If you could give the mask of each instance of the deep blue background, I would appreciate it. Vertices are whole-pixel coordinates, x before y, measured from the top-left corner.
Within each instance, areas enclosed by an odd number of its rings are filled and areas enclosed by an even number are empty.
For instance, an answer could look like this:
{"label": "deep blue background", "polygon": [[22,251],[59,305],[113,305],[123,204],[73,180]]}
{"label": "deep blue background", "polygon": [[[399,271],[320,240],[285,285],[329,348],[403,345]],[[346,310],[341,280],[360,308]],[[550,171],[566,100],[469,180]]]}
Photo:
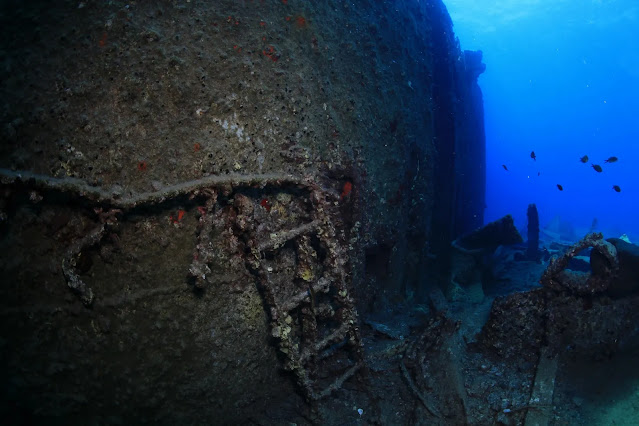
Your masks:
{"label": "deep blue background", "polygon": [[[586,233],[595,217],[606,238],[626,233],[634,243],[639,243],[639,0],[606,1],[542,0],[444,0],[453,20],[455,32],[463,49],[483,50],[487,71],[478,79],[484,95],[487,145],[487,177],[486,222],[512,213],[518,227],[525,229],[527,204],[535,202],[538,206],[542,228],[557,215],[573,224],[579,237]],[[609,156],[618,156],[619,162],[608,165],[603,163]],[[595,173],[590,163],[601,164],[604,173]],[[590,157],[588,164],[579,163],[582,155]],[[529,158],[532,149],[537,154],[537,162]],[[618,184],[622,191],[618,194],[611,188]],[[561,193],[555,184],[561,184],[565,190]],[[508,165],[509,172],[503,171],[502,164]]]}

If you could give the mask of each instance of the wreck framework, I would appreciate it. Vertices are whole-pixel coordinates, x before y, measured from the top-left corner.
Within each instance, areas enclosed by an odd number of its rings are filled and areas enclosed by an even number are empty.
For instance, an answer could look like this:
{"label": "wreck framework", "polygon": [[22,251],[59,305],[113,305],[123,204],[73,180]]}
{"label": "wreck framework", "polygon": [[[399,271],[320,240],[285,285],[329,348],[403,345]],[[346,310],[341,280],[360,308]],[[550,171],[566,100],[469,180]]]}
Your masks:
{"label": "wreck framework", "polygon": [[[100,244],[111,228],[117,226],[118,218],[136,207],[157,205],[178,197],[203,198],[205,202],[199,221],[197,240],[189,272],[197,291],[211,284],[209,264],[214,256],[214,243],[211,235],[216,228],[223,227],[232,241],[228,248],[241,258],[256,279],[270,316],[272,337],[276,340],[284,368],[294,373],[298,384],[307,401],[317,401],[339,389],[365,365],[356,306],[349,292],[349,261],[344,230],[337,230],[340,196],[316,183],[312,177],[301,178],[289,174],[215,175],[167,186],[157,191],[123,194],[120,190],[109,191],[74,178],[55,178],[24,171],[0,170],[0,184],[7,186],[22,186],[34,191],[54,191],[71,194],[89,202],[98,217],[98,224],[88,233],[70,245],[61,262],[61,268],[69,287],[88,309],[97,297],[93,290],[82,278],[76,264],[83,251]],[[309,210],[299,215],[296,220],[309,216],[310,220],[290,228],[268,233],[256,210],[260,204],[260,191],[289,187]],[[297,266],[294,281],[280,280],[271,265],[276,257],[283,256],[283,247],[294,248]],[[223,207],[218,198],[220,193],[233,202]],[[32,198],[38,202],[43,198],[34,192]]]}

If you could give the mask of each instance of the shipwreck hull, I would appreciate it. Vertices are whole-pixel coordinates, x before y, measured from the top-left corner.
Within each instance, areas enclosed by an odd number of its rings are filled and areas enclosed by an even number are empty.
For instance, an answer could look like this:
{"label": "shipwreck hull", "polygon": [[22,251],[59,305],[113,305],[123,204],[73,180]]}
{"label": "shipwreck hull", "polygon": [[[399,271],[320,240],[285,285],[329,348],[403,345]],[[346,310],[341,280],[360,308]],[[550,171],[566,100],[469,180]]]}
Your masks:
{"label": "shipwreck hull", "polygon": [[[438,209],[433,198],[438,186],[461,168],[435,141],[476,143],[464,125],[469,108],[459,106],[471,98],[477,102],[476,63],[467,72],[443,3],[358,4],[295,4],[291,2],[221,1],[209,3],[30,3],[4,2],[0,16],[3,40],[1,79],[0,218],[2,284],[0,296],[3,415],[16,421],[208,423],[240,422],[269,410],[275,400],[313,401],[329,395],[357,374],[362,355],[357,312],[376,311],[413,295],[425,300],[429,285],[426,270],[446,274],[433,265],[433,256],[447,256],[446,238],[465,228],[451,197]],[[321,364],[314,356],[336,346],[327,364]],[[462,212],[477,219],[484,202]],[[466,172],[483,178],[483,169],[472,166]],[[432,225],[448,231],[433,240]],[[435,124],[446,116],[445,129]]]}

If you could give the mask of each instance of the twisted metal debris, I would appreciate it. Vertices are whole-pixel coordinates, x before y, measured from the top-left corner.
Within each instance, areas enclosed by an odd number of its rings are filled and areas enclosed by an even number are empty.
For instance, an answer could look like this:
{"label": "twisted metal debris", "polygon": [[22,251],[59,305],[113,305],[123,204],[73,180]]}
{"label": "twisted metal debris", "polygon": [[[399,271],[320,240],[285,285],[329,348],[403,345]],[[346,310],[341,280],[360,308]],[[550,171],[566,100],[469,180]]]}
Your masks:
{"label": "twisted metal debris", "polygon": [[[567,290],[579,295],[585,295],[599,293],[608,289],[619,268],[619,264],[615,247],[611,244],[605,241],[601,233],[590,233],[568,249],[560,258],[551,258],[549,265],[540,279],[540,283],[545,287],[560,291]],[[603,275],[590,273],[586,274],[580,274],[572,272],[566,270],[569,264],[570,260],[583,250],[591,247],[596,251],[605,258],[609,265],[609,272]]]}
{"label": "twisted metal debris", "polygon": [[[271,332],[284,359],[284,367],[295,374],[299,386],[309,401],[319,400],[338,389],[363,366],[363,350],[354,300],[349,293],[349,262],[344,231],[335,229],[339,223],[338,194],[323,188],[310,178],[302,178],[287,174],[271,174],[210,176],[165,187],[156,191],[126,194],[120,189],[107,190],[74,178],[54,178],[29,172],[0,169],[0,184],[22,186],[41,191],[56,191],[71,194],[98,206],[99,225],[70,246],[62,261],[62,270],[70,288],[88,308],[96,298],[93,290],[82,280],[76,268],[77,261],[84,250],[100,243],[109,229],[117,225],[117,217],[136,207],[159,204],[179,196],[197,196],[206,200],[201,213],[193,259],[188,271],[198,288],[204,288],[209,282],[211,273],[210,264],[214,257],[212,232],[221,227],[230,245],[227,249],[242,258],[262,289],[271,320]],[[261,202],[241,192],[274,189],[289,187],[310,210],[309,220],[284,229],[268,229],[269,217],[260,216],[256,211]],[[295,278],[284,283],[269,264],[294,249],[296,261]],[[218,193],[234,194],[233,213],[220,207]]]}

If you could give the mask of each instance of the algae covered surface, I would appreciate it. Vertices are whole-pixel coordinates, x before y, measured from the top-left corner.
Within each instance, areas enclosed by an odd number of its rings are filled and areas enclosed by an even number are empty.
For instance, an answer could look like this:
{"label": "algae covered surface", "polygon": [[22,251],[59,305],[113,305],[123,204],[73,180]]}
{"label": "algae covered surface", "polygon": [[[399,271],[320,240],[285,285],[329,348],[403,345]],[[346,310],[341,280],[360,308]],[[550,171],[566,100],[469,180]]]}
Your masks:
{"label": "algae covered surface", "polygon": [[[432,200],[432,102],[427,33],[417,29],[429,20],[422,6],[371,2],[366,4],[247,0],[207,2],[2,2],[0,167],[4,170],[0,203],[2,243],[2,304],[3,412],[13,419],[119,422],[224,423],[261,415],[273,400],[292,398],[294,407],[303,406],[290,373],[282,372],[282,355],[271,327],[274,317],[257,274],[248,262],[253,242],[306,223],[318,206],[307,189],[312,182],[331,203],[331,240],[320,236],[295,248],[285,246],[262,262],[298,284],[314,279],[332,252],[322,241],[334,241],[349,272],[345,282],[350,288],[353,276],[363,283],[365,251],[398,264],[423,246],[391,248],[407,234],[429,222]],[[354,290],[363,306],[382,303],[405,290],[385,272],[368,272],[368,285]],[[166,190],[210,176],[229,177],[215,188],[215,203],[206,210],[213,195],[202,187],[168,194]],[[271,174],[303,180],[306,187],[278,180],[246,185],[234,180]],[[207,278],[200,287],[190,272],[198,255],[206,255]],[[205,215],[215,215],[206,240],[200,237]],[[141,194],[151,194],[152,202],[121,204]],[[304,261],[298,247],[317,254],[319,260]],[[252,217],[251,237],[237,217]],[[327,296],[348,301],[342,290]],[[375,280],[385,277],[383,288]]]}
{"label": "algae covered surface", "polygon": [[[526,424],[529,412],[540,412],[553,425],[590,419],[580,409],[593,395],[575,392],[581,370],[603,365],[614,353],[633,358],[617,341],[636,319],[636,298],[583,297],[538,287],[543,272],[563,277],[547,260],[515,262],[517,247],[475,257],[450,255],[452,240],[481,220],[474,208],[482,173],[483,128],[477,76],[485,69],[479,52],[461,52],[442,2],[305,2],[293,0],[191,1],[150,2],[2,2],[0,61],[0,301],[1,415],[13,424]],[[540,392],[537,377],[555,379],[554,395]],[[555,351],[548,362],[539,362],[546,345]],[[610,385],[595,376],[582,387]]]}

